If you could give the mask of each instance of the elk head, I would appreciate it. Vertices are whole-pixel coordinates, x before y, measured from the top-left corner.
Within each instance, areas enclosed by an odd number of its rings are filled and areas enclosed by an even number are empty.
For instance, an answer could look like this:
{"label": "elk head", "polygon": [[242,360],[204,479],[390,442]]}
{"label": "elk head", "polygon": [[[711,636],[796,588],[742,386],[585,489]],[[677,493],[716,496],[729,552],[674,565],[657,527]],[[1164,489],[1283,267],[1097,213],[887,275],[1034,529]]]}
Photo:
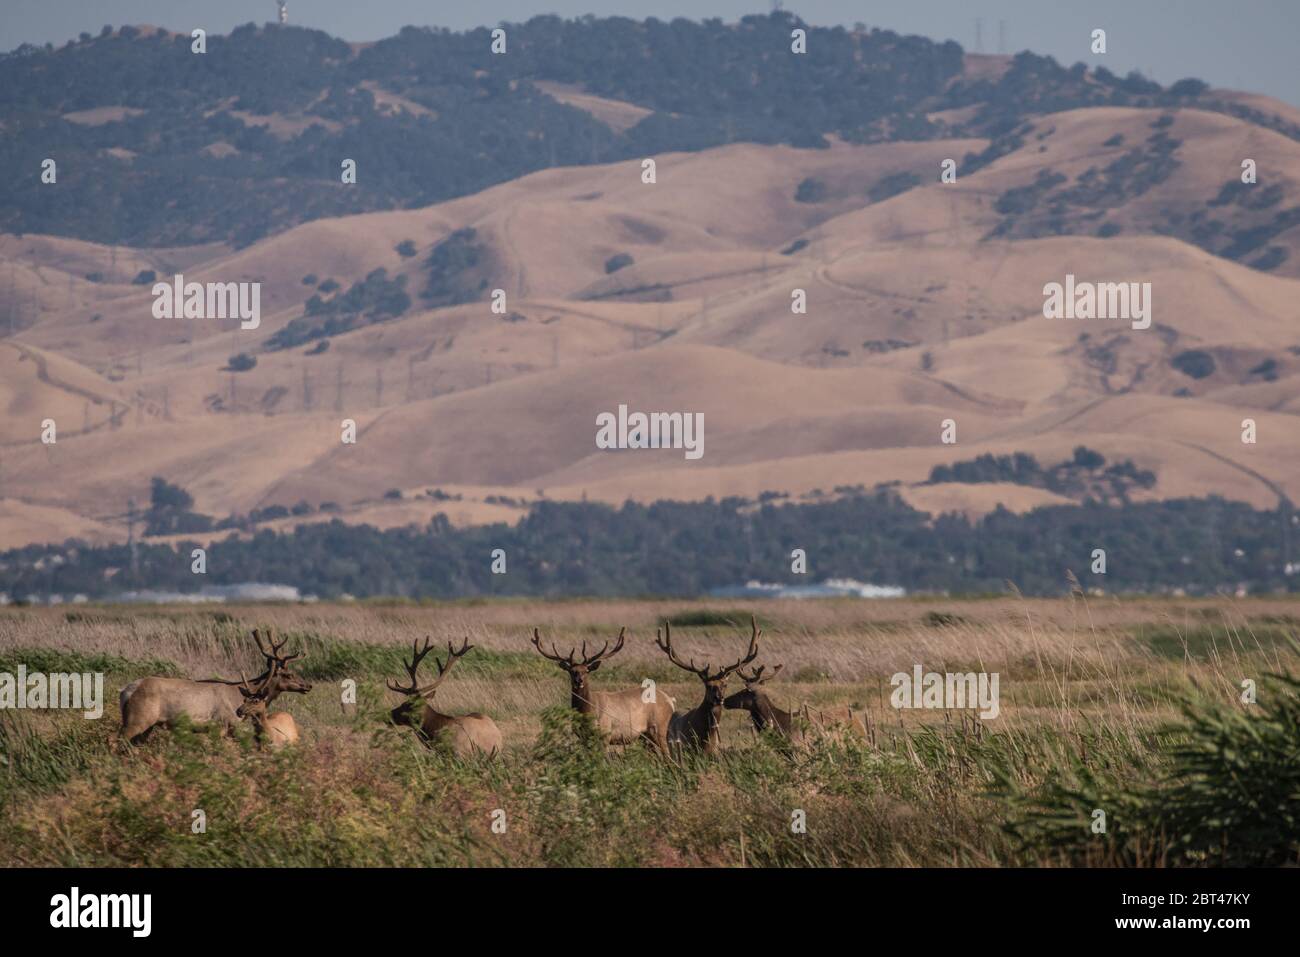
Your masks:
{"label": "elk head", "polygon": [[246,676],[242,670],[238,686],[244,701],[235,712],[240,719],[250,718],[257,727],[266,717],[270,694],[277,675],[277,666],[273,664],[264,678],[260,679],[255,686],[250,686]]}
{"label": "elk head", "polygon": [[[305,652],[289,655],[282,654],[287,638],[277,643],[268,629],[269,650],[262,640],[260,632],[255,629],[251,634],[266,662],[266,670],[252,682],[255,686],[264,687],[268,704],[282,692],[306,693],[312,691],[312,684],[291,672],[287,667],[288,663],[305,657]],[[201,679],[201,683],[215,683],[241,687],[247,684],[246,680],[237,681],[221,678]]]}
{"label": "elk head", "polygon": [[281,654],[288,639],[284,638],[277,643],[268,628],[267,638],[270,643],[270,650],[264,645],[259,631],[255,629],[252,635],[267,664],[266,680],[274,679],[268,686],[268,703],[282,692],[308,693],[312,688],[312,684],[291,672],[287,667],[288,663],[305,657],[305,651],[286,656]]}
{"label": "elk head", "polygon": [[616,654],[622,649],[625,639],[625,629],[621,629],[614,647],[610,649],[608,640],[599,652],[588,656],[586,641],[582,642],[580,659],[576,647],[572,648],[567,656],[560,654],[552,642],[550,653],[543,648],[538,630],[535,627],[532,643],[543,656],[555,662],[568,673],[571,684],[571,692],[575,702],[590,703],[589,685],[588,681],[590,673],[598,669],[602,662]]}
{"label": "elk head", "polygon": [[734,693],[725,699],[724,707],[728,709],[744,709],[757,716],[760,710],[760,696],[766,697],[760,689],[761,685],[775,676],[785,666],[779,663],[770,672],[766,672],[766,666],[759,666],[751,672],[747,673],[742,669],[738,674],[745,686],[743,690]]}
{"label": "elk head", "polygon": [[420,686],[418,678],[418,667],[433,647],[427,636],[423,648],[419,647],[418,641],[414,641],[412,659],[405,667],[411,682],[407,685],[400,685],[391,680],[387,681],[387,686],[407,699],[390,712],[391,720],[397,725],[421,726],[425,703],[430,704],[437,689],[456,662],[474,647],[468,644],[468,637],[464,640],[460,649],[455,649],[449,640],[447,644],[447,658],[445,664],[435,656],[438,674],[428,685]]}
{"label": "elk head", "polygon": [[745,656],[733,663],[713,671],[707,662],[702,666],[696,666],[693,659],[686,661],[678,657],[671,644],[671,627],[666,621],[662,634],[657,632],[656,643],[676,666],[697,675],[704,684],[705,692],[702,707],[715,710],[723,706],[726,682],[729,676],[738,669],[752,661],[758,655],[758,642],[761,632],[757,627],[756,620],[751,616],[751,636],[748,648]]}

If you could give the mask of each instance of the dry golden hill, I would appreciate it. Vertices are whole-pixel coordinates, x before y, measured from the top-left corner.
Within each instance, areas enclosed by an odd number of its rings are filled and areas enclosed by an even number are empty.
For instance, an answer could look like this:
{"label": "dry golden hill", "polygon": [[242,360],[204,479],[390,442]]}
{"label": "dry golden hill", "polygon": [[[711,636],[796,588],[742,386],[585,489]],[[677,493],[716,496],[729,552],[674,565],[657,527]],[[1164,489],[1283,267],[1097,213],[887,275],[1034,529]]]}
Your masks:
{"label": "dry golden hill", "polygon": [[[1300,189],[1300,144],[1239,118],[1190,110],[1090,109],[1039,117],[1019,148],[951,184],[939,183],[940,163],[983,150],[984,141],[946,140],[807,150],[747,145],[656,157],[656,183],[643,183],[641,162],[546,170],[443,205],[306,223],[247,247],[133,250],[40,236],[0,237],[0,371],[0,546],[66,538],[124,539],[127,500],[144,501],[153,474],[183,485],[210,516],[304,503],[301,516],[273,520],[271,528],[336,517],[391,528],[445,513],[457,524],[515,519],[538,498],[624,501],[784,492],[810,501],[839,487],[891,484],[922,509],[980,515],[1001,504],[1018,511],[1063,501],[1060,495],[1013,485],[925,484],[931,468],[988,453],[1028,452],[1049,466],[1083,445],[1157,473],[1155,488],[1132,490],[1133,499],[1216,494],[1265,506],[1300,494],[1300,278],[1300,250],[1269,272],[1224,259],[1180,238],[1174,217],[1217,216],[1232,227],[1235,208],[1210,205],[1249,154],[1290,206]],[[401,317],[281,350],[271,344],[312,295],[339,296],[379,268],[403,282],[412,304]],[[261,327],[246,331],[230,320],[154,320],[149,270],[159,279],[261,282]],[[634,411],[703,412],[705,456],[692,462],[680,450],[602,451],[595,447],[596,416],[625,404]],[[1134,330],[1128,320],[1046,320],[1042,287],[1070,274],[1082,281],[1152,283],[1152,327]],[[447,306],[424,298],[433,252],[459,229],[480,249],[472,301]],[[1054,234],[1078,209],[1027,201],[1049,179],[1053,191],[1092,197],[1112,235]],[[633,108],[558,88],[549,92],[616,125],[634,119]],[[39,442],[44,418],[58,421],[58,444]],[[340,442],[342,420],[356,420],[357,444]],[[1255,420],[1258,443],[1241,442],[1243,419]],[[238,373],[226,363],[241,352],[257,361]],[[956,422],[957,444],[939,441],[946,419]],[[489,290],[504,290],[506,311],[492,311]],[[1269,241],[1293,250],[1293,230]],[[971,68],[1002,69],[991,57]]]}

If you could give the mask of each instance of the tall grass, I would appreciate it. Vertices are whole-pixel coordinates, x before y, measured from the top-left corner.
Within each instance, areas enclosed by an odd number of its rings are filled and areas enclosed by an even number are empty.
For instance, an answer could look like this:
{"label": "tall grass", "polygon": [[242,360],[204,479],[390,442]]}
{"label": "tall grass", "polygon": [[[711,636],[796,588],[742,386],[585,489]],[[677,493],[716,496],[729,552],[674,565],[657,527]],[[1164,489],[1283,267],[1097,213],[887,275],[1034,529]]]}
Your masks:
{"label": "tall grass", "polygon": [[[199,609],[23,610],[0,612],[0,670],[107,671],[105,718],[96,722],[60,712],[0,712],[0,865],[853,866],[1080,864],[1197,866],[1297,862],[1298,728],[1294,605],[1286,602],[1085,602],[764,602],[762,660],[787,665],[770,689],[782,706],[856,707],[871,723],[871,739],[819,740],[806,749],[753,733],[743,712],[724,713],[722,756],[665,762],[636,745],[609,751],[569,709],[564,675],[527,645],[533,622],[560,644],[629,630],[628,647],[595,678],[598,688],[630,687],[651,676],[686,709],[699,701],[699,681],[671,666],[649,640],[661,619],[680,616],[680,643],[698,657],[731,651],[750,611],[679,602],[515,602],[474,605],[250,606],[211,612]],[[129,750],[117,741],[116,689],[141,674],[226,675],[261,664],[246,632],[270,625],[308,652],[299,669],[317,684],[311,695],[279,698],[304,730],[300,747],[275,754],[257,751],[248,732],[182,727]],[[429,634],[435,642],[467,635],[476,646],[437,697],[443,711],[486,711],[503,727],[507,749],[498,761],[458,761],[388,724],[384,677],[398,676],[412,640]],[[1001,673],[1002,717],[986,723],[963,712],[897,712],[889,706],[889,676],[917,663],[930,670],[987,670]],[[1259,681],[1259,704],[1239,703],[1242,678]],[[342,703],[342,680],[357,681],[358,704]],[[1107,814],[1104,834],[1093,829],[1098,808]],[[207,830],[194,833],[194,812],[202,810]]]}

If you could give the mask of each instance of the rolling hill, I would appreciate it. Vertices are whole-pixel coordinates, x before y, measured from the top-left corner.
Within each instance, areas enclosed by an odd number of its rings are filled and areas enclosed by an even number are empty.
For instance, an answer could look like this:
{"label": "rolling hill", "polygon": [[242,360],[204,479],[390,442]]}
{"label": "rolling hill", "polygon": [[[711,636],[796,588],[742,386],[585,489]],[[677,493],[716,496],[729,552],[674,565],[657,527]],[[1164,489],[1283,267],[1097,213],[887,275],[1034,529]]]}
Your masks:
{"label": "rolling hill", "polygon": [[[216,518],[266,513],[262,528],[335,518],[392,528],[446,514],[458,525],[517,520],[538,500],[650,501],[779,493],[814,501],[843,488],[886,486],[923,511],[978,515],[1078,500],[1080,496],[1012,482],[929,482],[934,467],[1018,451],[1057,463],[1081,445],[1155,475],[1154,484],[1123,491],[1133,502],[1215,494],[1265,508],[1300,495],[1300,222],[1287,226],[1300,194],[1300,144],[1291,107],[1224,91],[1175,92],[1022,58],[952,57],[946,47],[913,50],[879,32],[826,41],[889,50],[898,85],[892,108],[876,107],[870,134],[836,114],[744,131],[766,107],[728,110],[707,95],[688,107],[595,66],[587,84],[533,52],[531,79],[503,73],[505,102],[517,80],[579,130],[602,129],[607,149],[495,174],[431,203],[428,185],[403,189],[388,169],[382,189],[279,211],[323,182],[288,170],[273,204],[253,169],[220,168],[265,201],[259,227],[221,232],[210,209],[182,228],[137,228],[145,242],[109,244],[65,210],[36,215],[24,199],[0,247],[0,547],[67,539],[124,541],[129,501],[144,502],[153,475],[191,492],[195,511]],[[329,103],[357,89],[394,129],[430,124],[440,99],[398,68],[430,39],[402,34],[379,56],[311,40],[330,58]],[[25,107],[59,113],[61,136],[97,136],[102,150],[146,129],[142,89],[126,85],[112,103],[73,84],[74,93],[31,93]],[[675,450],[598,450],[595,417],[618,409],[703,413],[705,455],[696,461]],[[260,282],[260,326],[242,330],[234,319],[154,319],[152,285],[178,273],[195,282]],[[1043,318],[1044,286],[1070,274],[1083,281],[1151,283],[1151,328],[1120,320]],[[286,103],[227,102],[246,130],[260,115],[286,119],[255,134],[266,163],[284,141],[327,152],[301,65],[288,63]],[[177,68],[165,35],[119,32],[76,45],[42,67],[57,74],[137,42]],[[842,82],[832,62],[797,80],[800,95]],[[769,36],[769,18],[747,18],[731,43]],[[231,45],[290,43],[269,29],[230,37]],[[209,175],[234,154],[209,148],[194,175]],[[1238,189],[1241,157],[1256,159],[1260,182]],[[699,142],[682,142],[684,117],[712,132]],[[50,188],[88,201],[74,176]],[[58,422],[58,444],[40,442],[46,418]],[[341,442],[342,420],[356,421],[357,443]],[[229,206],[231,222],[249,215],[242,195]],[[946,159],[959,165],[955,183],[939,180]],[[956,444],[940,441],[945,419],[956,422]],[[1241,442],[1246,418],[1255,420],[1258,442]],[[655,182],[643,182],[643,158],[655,159]],[[797,289],[806,296],[806,312],[791,311]]]}

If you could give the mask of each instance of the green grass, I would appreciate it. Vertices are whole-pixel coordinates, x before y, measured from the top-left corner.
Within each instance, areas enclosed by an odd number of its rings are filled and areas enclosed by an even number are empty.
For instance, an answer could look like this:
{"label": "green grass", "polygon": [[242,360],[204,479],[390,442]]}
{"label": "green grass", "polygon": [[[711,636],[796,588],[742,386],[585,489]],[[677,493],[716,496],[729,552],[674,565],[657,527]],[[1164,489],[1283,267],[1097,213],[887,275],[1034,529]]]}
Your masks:
{"label": "green grass", "polygon": [[1271,650],[1284,647],[1297,633],[1297,627],[1289,622],[1252,619],[1237,627],[1198,623],[1185,628],[1170,624],[1148,625],[1134,630],[1134,635],[1156,655],[1172,660],[1192,659],[1205,661],[1217,655],[1224,656],[1240,650]]}
{"label": "green grass", "polygon": [[[660,623],[666,623],[673,627],[687,628],[720,627],[741,630],[748,633],[750,626],[751,612],[743,609],[692,609],[663,616]],[[762,616],[755,615],[759,628],[770,628],[773,622]]]}
{"label": "green grass", "polygon": [[133,660],[112,654],[87,654],[40,647],[19,647],[0,651],[0,672],[15,673],[21,664],[28,672],[59,673],[111,673],[130,679],[150,675],[174,676],[180,673],[178,668],[173,662],[162,659]]}
{"label": "green grass", "polygon": [[[0,670],[106,672],[106,713],[98,722],[68,713],[0,712],[0,865],[162,866],[794,866],[1270,864],[1299,862],[1300,688],[1293,679],[1265,677],[1274,661],[1294,667],[1293,622],[1250,617],[1231,629],[1202,614],[1187,631],[1162,622],[1124,623],[1102,637],[1034,621],[1028,638],[986,622],[934,627],[917,608],[906,630],[865,628],[854,638],[819,605],[784,650],[763,653],[787,664],[772,689],[783,700],[835,711],[854,700],[875,711],[872,738],[820,739],[807,748],[751,733],[744,713],[725,712],[723,754],[665,762],[638,745],[608,750],[565,704],[569,687],[560,669],[532,651],[511,617],[466,629],[477,645],[438,696],[446,710],[489,712],[506,733],[506,751],[495,761],[459,761],[387,722],[386,678],[402,676],[411,637],[454,631],[378,608],[327,614],[305,608],[276,635],[308,653],[295,670],[318,684],[310,695],[283,695],[275,707],[295,714],[303,743],[283,752],[259,752],[245,726],[229,737],[210,727],[159,731],[133,749],[118,743],[117,688],[142,674],[185,674],[223,659],[251,661],[250,621],[228,613],[177,611],[124,621],[63,620],[52,637],[38,612],[10,613]],[[1004,717],[985,723],[960,712],[901,715],[886,706],[898,646],[933,670],[999,670]],[[597,672],[599,688],[632,687],[647,677],[669,687],[683,710],[698,701],[699,683],[653,649],[642,622],[634,645]],[[618,632],[574,604],[571,620],[553,625],[558,647]],[[712,608],[680,627],[725,629],[747,635],[747,612]],[[1242,675],[1258,678],[1259,704],[1241,706],[1236,685]],[[357,681],[360,705],[342,708],[334,685],[346,677]],[[1106,834],[1089,827],[1097,808],[1107,811]],[[195,810],[204,811],[206,832],[192,831]],[[859,623],[863,611],[853,605],[842,620]],[[807,819],[806,833],[791,829],[795,816]],[[651,604],[645,614],[652,623],[664,607]],[[872,668],[852,656],[880,655]]]}

